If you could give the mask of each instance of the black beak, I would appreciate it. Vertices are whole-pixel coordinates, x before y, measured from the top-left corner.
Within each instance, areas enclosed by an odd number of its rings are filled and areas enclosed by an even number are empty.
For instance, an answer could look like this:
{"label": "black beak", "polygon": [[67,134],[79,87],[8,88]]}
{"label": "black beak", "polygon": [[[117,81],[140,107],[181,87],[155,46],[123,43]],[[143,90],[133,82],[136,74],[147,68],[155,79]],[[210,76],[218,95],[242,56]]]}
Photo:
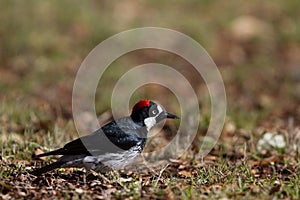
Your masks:
{"label": "black beak", "polygon": [[166,118],[175,119],[179,119],[179,117],[173,114],[167,113],[166,114]]}
{"label": "black beak", "polygon": [[164,112],[162,113],[157,117],[156,118],[156,122],[160,122],[162,120],[167,118],[174,119],[179,119],[179,117],[173,114],[167,113],[168,112]]}

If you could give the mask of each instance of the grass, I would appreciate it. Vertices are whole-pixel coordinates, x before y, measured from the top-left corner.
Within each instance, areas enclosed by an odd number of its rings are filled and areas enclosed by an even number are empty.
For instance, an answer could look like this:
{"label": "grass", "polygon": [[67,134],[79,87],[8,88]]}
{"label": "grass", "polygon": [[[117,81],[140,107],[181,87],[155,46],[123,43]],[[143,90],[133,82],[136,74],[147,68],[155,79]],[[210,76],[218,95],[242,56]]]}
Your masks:
{"label": "grass", "polygon": [[[118,198],[124,198],[128,197],[136,199],[143,198],[174,198],[189,199],[208,198],[212,199],[219,198],[273,198],[299,198],[299,181],[300,163],[295,154],[286,152],[272,152],[272,156],[262,155],[254,149],[248,148],[235,147],[232,149],[222,146],[222,142],[216,146],[212,154],[207,157],[203,161],[191,158],[181,158],[179,161],[171,162],[165,167],[157,166],[151,171],[142,171],[139,173],[132,171],[122,171],[105,174],[106,179],[96,174],[86,173],[80,170],[68,171],[57,171],[38,178],[30,176],[27,172],[41,161],[34,161],[30,158],[37,148],[43,149],[45,145],[50,147],[62,140],[50,134],[48,142],[41,138],[32,137],[33,130],[28,130],[26,134],[17,138],[10,138],[11,134],[7,136],[7,141],[1,141],[2,150],[1,153],[1,190],[4,195],[11,195],[13,191],[16,198],[20,198],[24,195],[28,197],[43,194],[47,197],[55,196],[79,198],[111,197]],[[244,156],[238,156],[238,148]],[[71,133],[67,131],[63,132],[64,136]],[[38,141],[34,143],[32,138]]]}
{"label": "grass", "polygon": [[[179,165],[176,163],[172,163],[163,171],[159,168],[155,171],[143,173],[121,172],[116,172],[106,175],[107,179],[103,180],[95,175],[85,178],[81,171],[65,172],[56,172],[52,175],[39,178],[37,183],[36,178],[30,177],[24,167],[34,166],[34,162],[25,160],[30,160],[30,156],[36,145],[27,143],[23,144],[8,141],[1,145],[10,146],[16,145],[17,149],[9,151],[3,151],[1,165],[2,170],[1,175],[1,181],[10,180],[9,184],[14,187],[19,186],[24,189],[25,193],[29,195],[28,188],[32,188],[36,192],[46,189],[51,196],[52,187],[56,191],[61,191],[56,195],[69,197],[74,194],[76,198],[92,198],[97,195],[101,196],[106,195],[106,191],[113,191],[112,196],[116,198],[123,198],[127,197],[136,198],[153,198],[178,197],[183,199],[198,198],[221,198],[225,197],[234,198],[287,198],[299,198],[299,162],[293,164],[286,160],[281,160],[274,163],[271,162],[266,165],[250,164],[258,161],[253,158],[247,158],[232,160],[228,158],[216,157],[213,162],[207,160],[203,161],[186,159],[183,165]],[[76,194],[76,189],[83,188],[83,194]],[[120,183],[121,177],[130,181]],[[49,180],[52,184],[46,183],[42,183]],[[1,188],[4,193],[6,188]],[[20,179],[20,175],[26,181]],[[22,197],[15,193],[16,197]],[[16,191],[15,188],[10,191]]]}
{"label": "grass", "polygon": [[[36,198],[93,199],[97,198],[134,199],[163,199],[167,198],[174,199],[300,199],[299,125],[300,121],[299,102],[299,49],[299,0],[263,2],[257,1],[246,2],[226,1],[177,1],[171,4],[166,1],[119,2],[109,1],[31,1],[21,2],[12,0],[5,0],[0,2],[0,93],[0,198]],[[174,67],[190,79],[193,87],[197,88],[202,115],[197,135],[190,149],[179,160],[170,160],[167,165],[154,165],[153,170],[122,170],[101,175],[79,169],[63,170],[56,170],[41,177],[33,177],[27,173],[32,169],[51,162],[51,158],[44,160],[33,160],[32,155],[39,151],[45,151],[60,147],[67,142],[78,137],[73,121],[71,103],[72,88],[76,73],[81,63],[90,50],[106,38],[121,31],[143,26],[160,26],[183,32],[201,43],[213,58],[219,68],[224,80],[228,102],[226,124],[217,145],[204,160],[194,158],[209,124],[210,109],[209,94],[202,80],[194,72],[186,61],[166,52],[150,50],[130,52],[112,63],[99,84],[96,96],[96,111],[98,115],[110,110],[110,95],[115,83],[126,71],[134,66],[150,62],[158,62]],[[141,98],[157,99],[175,113],[180,113],[175,96],[168,91],[156,85],[148,85],[137,90],[131,97],[131,104]],[[266,31],[247,39],[242,39],[232,29],[235,20],[244,15],[250,15],[261,21]],[[258,142],[266,132],[284,135],[288,145],[282,149],[274,148],[261,151],[256,150]],[[166,130],[176,130],[177,124],[166,124]],[[173,137],[169,135],[158,139],[162,143]],[[157,147],[154,140],[148,144],[149,149]],[[256,25],[250,30],[258,30]]]}

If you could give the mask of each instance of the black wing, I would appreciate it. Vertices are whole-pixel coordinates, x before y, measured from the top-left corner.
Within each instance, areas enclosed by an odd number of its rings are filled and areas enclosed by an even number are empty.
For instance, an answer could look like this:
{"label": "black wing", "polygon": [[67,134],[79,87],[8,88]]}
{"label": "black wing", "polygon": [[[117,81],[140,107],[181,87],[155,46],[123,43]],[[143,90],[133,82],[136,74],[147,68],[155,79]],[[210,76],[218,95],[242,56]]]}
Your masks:
{"label": "black wing", "polygon": [[[127,129],[125,133],[123,129],[119,128],[116,122],[114,121],[107,124],[101,128],[89,135],[79,138],[68,143],[62,148],[49,152],[42,154],[36,156],[41,157],[51,155],[99,155],[107,153],[112,153],[124,150],[127,150],[136,145],[141,139],[132,134],[128,134],[128,126],[124,128]],[[135,129],[131,131],[136,131]]]}

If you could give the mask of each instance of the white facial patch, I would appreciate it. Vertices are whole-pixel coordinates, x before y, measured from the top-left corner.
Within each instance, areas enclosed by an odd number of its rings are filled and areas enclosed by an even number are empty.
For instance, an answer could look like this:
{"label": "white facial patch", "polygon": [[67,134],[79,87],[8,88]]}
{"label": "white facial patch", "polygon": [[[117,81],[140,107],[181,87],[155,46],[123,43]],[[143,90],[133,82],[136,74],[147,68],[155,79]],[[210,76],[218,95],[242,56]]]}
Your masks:
{"label": "white facial patch", "polygon": [[155,117],[149,117],[145,119],[144,122],[146,126],[148,132],[156,123],[156,121]]}
{"label": "white facial patch", "polygon": [[157,105],[157,110],[158,112],[155,116],[146,118],[144,121],[145,124],[147,128],[147,132],[148,131],[157,123],[156,118],[156,117],[160,115],[163,111],[162,107],[159,105]]}
{"label": "white facial patch", "polygon": [[157,116],[161,113],[163,112],[163,110],[160,105],[157,105],[157,108],[159,112]]}

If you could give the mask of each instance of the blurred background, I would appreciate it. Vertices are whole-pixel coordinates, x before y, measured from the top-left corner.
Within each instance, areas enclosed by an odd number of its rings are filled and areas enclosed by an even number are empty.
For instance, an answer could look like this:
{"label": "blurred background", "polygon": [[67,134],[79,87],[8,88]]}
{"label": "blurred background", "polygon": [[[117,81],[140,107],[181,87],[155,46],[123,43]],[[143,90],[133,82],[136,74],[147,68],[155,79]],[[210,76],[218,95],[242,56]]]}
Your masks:
{"label": "blurred background", "polygon": [[[73,83],[80,64],[90,51],[103,40],[119,32],[138,27],[151,26],[170,28],[188,35],[200,43],[209,53],[219,68],[225,83],[228,105],[225,134],[232,134],[241,129],[249,131],[261,126],[266,127],[281,126],[291,118],[295,123],[300,121],[300,16],[299,8],[300,2],[296,0],[282,1],[278,0],[268,1],[222,1],[218,0],[162,1],[129,1],[91,1],[85,2],[77,0],[27,1],[1,0],[0,9],[0,132],[21,134],[32,133],[36,134],[73,132],[74,128],[72,120],[71,99]],[[209,96],[203,83],[194,80],[199,80],[185,61],[170,53],[152,50],[131,52],[115,61],[106,72],[100,83],[104,89],[97,92],[96,103],[96,110],[99,115],[110,110],[110,96],[114,84],[124,72],[136,65],[151,62],[157,62],[183,69],[194,87],[199,91],[200,103],[203,114],[199,133],[207,128],[209,112]],[[146,86],[139,89],[133,97],[132,101],[142,98],[160,99],[161,103],[168,104],[175,113],[179,111],[176,99],[167,101],[166,95],[172,95],[164,89],[157,86]]]}

